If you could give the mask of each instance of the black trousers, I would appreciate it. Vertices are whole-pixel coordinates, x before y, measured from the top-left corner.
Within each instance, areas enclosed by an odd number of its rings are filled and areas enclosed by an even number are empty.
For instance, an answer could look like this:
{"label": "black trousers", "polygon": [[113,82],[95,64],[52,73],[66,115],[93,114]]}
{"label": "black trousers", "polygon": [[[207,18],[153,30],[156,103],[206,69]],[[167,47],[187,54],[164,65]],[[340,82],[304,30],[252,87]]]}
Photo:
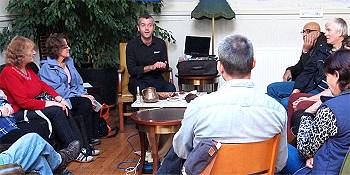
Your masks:
{"label": "black trousers", "polygon": [[[62,108],[55,106],[51,106],[41,110],[50,121],[52,125],[53,131],[54,132],[57,139],[59,141],[63,144],[63,147],[67,147],[69,143],[75,140],[79,140],[78,134],[72,130],[72,128],[68,118]],[[39,115],[34,112],[36,111],[29,111],[28,109],[27,116],[27,117],[30,121],[38,119],[42,119]],[[24,111],[22,110],[20,111],[15,113],[16,121],[19,122],[23,122],[24,120]]]}
{"label": "black trousers", "polygon": [[72,105],[72,115],[75,120],[80,128],[82,132],[85,131],[87,139],[89,140],[93,138],[97,138],[98,122],[98,120],[99,114],[93,110],[91,101],[87,98],[83,97],[72,97],[71,96],[70,101]]}
{"label": "black trousers", "polygon": [[89,146],[89,145],[84,123],[83,125],[80,124],[84,122],[84,120],[82,116],[74,116],[74,118],[71,114],[68,119],[69,121],[69,123],[74,133],[78,136],[78,140],[80,141],[82,149],[83,148],[88,148]]}

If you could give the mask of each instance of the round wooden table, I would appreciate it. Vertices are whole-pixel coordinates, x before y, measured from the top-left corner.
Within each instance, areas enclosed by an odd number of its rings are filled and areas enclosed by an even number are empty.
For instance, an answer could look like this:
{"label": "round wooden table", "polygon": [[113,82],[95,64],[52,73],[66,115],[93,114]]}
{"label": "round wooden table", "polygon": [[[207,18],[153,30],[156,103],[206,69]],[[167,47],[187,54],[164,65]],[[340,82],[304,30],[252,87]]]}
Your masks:
{"label": "round wooden table", "polygon": [[180,127],[183,116],[186,108],[161,108],[157,109],[142,110],[134,113],[130,118],[135,121],[139,133],[141,150],[141,161],[140,165],[142,170],[138,172],[141,175],[145,161],[145,155],[147,146],[147,142],[146,133],[148,133],[150,145],[152,153],[153,163],[153,174],[156,174],[158,167],[159,162],[158,151],[158,138],[160,134],[167,134],[176,133]]}
{"label": "round wooden table", "polygon": [[218,86],[218,80],[217,78],[221,75],[201,76],[188,76],[190,75],[185,76],[176,74],[175,76],[178,78],[178,83],[179,91],[181,91],[183,90],[182,85],[185,84],[189,84],[194,86],[196,90],[200,90],[199,91],[203,90],[204,85],[207,84],[211,85],[211,91],[216,91]]}

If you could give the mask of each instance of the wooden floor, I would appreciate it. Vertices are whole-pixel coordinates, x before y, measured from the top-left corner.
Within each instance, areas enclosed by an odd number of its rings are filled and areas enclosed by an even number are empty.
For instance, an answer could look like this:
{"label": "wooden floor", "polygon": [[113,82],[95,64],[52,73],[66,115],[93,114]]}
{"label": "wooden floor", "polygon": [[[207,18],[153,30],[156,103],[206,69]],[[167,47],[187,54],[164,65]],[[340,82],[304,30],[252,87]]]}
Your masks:
{"label": "wooden floor", "polygon": [[[89,175],[87,174],[96,175],[105,175],[124,174],[126,173],[118,168],[118,164],[125,161],[136,161],[140,158],[132,152],[134,152],[131,146],[127,143],[127,138],[134,134],[135,136],[130,138],[129,140],[133,146],[136,150],[140,150],[139,143],[139,138],[137,134],[137,130],[135,129],[135,125],[129,122],[127,122],[131,124],[126,124],[126,132],[122,133],[118,133],[118,135],[110,138],[102,139],[102,144],[95,146],[102,151],[102,155],[96,156],[94,161],[90,163],[80,163],[74,162],[69,165],[68,168],[70,170],[76,175]],[[129,163],[131,164],[126,164],[121,167],[135,166],[137,163]],[[116,120],[112,119],[112,125],[116,125]],[[115,116],[116,115],[111,115],[110,117]]]}

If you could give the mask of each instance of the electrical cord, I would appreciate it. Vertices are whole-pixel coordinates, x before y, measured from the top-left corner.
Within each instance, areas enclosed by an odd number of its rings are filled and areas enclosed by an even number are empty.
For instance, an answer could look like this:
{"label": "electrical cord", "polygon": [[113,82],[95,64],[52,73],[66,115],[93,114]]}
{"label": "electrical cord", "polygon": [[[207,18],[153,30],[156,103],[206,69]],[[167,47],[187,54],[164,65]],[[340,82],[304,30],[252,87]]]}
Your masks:
{"label": "electrical cord", "polygon": [[136,151],[129,139],[131,139],[131,138],[136,136],[137,135],[139,134],[137,133],[136,133],[132,135],[127,138],[127,141],[130,147],[132,148],[133,152],[137,152]]}
{"label": "electrical cord", "polygon": [[[118,169],[125,172],[126,174],[127,175],[128,175],[133,172],[133,175],[137,174],[136,173],[141,160],[141,156],[138,160],[139,161],[133,160],[127,160],[119,163],[117,166]],[[136,152],[136,151],[131,142],[130,143],[130,139],[138,135],[138,133],[136,133],[131,135],[126,139],[129,145],[132,149],[132,152]],[[132,163],[136,163],[136,165],[134,166],[130,166],[126,168],[123,168],[122,166],[127,164],[131,164]],[[130,156],[130,153],[129,154]]]}
{"label": "electrical cord", "polygon": [[133,167],[129,167],[125,169],[126,175],[128,175],[128,174],[133,172],[133,175],[137,175],[136,174],[137,171],[139,164],[140,166],[141,156],[137,162],[137,164]]}

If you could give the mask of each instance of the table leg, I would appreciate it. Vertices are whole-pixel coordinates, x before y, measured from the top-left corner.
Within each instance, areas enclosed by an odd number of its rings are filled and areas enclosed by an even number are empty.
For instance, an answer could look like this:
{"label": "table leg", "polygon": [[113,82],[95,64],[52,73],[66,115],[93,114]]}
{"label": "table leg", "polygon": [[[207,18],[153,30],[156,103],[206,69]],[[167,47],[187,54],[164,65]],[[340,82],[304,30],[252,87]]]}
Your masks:
{"label": "table leg", "polygon": [[178,87],[180,92],[183,91],[182,84],[182,82],[180,78],[178,78]]}
{"label": "table leg", "polygon": [[149,139],[152,152],[153,164],[153,174],[156,174],[157,173],[159,160],[158,153],[158,144],[156,138],[155,127],[150,127],[149,130]]}
{"label": "table leg", "polygon": [[141,159],[140,163],[139,167],[140,165],[140,170],[138,172],[139,175],[143,174],[142,173],[145,161],[146,147],[147,147],[146,138],[146,133],[144,132],[139,131],[139,133],[138,131],[140,139],[141,155]]}

